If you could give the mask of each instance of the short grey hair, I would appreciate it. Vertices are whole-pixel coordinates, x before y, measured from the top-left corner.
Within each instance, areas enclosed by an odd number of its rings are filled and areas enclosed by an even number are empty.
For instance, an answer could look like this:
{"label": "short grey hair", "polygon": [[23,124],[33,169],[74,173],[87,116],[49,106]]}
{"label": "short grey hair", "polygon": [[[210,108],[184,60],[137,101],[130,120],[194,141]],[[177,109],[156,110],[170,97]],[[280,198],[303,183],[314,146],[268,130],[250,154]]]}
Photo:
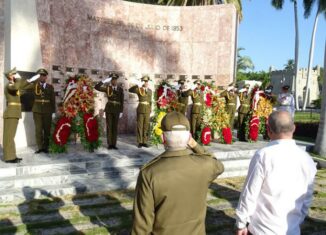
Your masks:
{"label": "short grey hair", "polygon": [[273,133],[277,134],[286,133],[290,133],[294,131],[294,122],[292,117],[290,113],[286,111],[275,111],[271,113],[268,119],[268,123],[270,131]]}

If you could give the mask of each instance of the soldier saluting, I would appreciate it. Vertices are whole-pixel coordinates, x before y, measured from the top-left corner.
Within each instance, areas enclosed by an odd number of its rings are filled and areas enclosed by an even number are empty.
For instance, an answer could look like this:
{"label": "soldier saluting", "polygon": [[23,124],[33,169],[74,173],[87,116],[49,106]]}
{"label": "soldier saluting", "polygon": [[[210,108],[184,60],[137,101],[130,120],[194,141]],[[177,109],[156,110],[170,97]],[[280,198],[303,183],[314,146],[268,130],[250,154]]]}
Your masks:
{"label": "soldier saluting", "polygon": [[196,132],[200,129],[201,117],[201,112],[203,107],[204,101],[203,93],[201,89],[201,81],[198,79],[194,81],[194,83],[196,86],[191,92],[191,96],[193,104],[191,112],[191,133],[194,139],[196,139]]}
{"label": "soldier saluting", "polygon": [[229,117],[229,124],[231,129],[233,129],[233,127],[235,115],[237,103],[237,95],[235,94],[235,90],[234,83],[231,83],[226,90],[221,93],[220,96],[225,98],[226,104],[226,112],[228,113]]}
{"label": "soldier saluting", "polygon": [[124,92],[122,87],[117,84],[119,77],[117,74],[113,73],[106,80],[102,81],[95,85],[95,89],[102,92],[106,93],[108,101],[105,107],[107,131],[107,137],[108,149],[118,149],[116,146],[118,131],[118,123],[119,119],[123,116]]}
{"label": "soldier saluting", "polygon": [[240,106],[238,110],[238,137],[240,141],[245,141],[245,129],[244,122],[243,122],[245,118],[248,114],[250,110],[251,101],[251,97],[249,93],[250,84],[246,84],[240,91],[239,89],[239,94]]}
{"label": "soldier saluting", "polygon": [[7,105],[3,116],[4,120],[3,131],[3,158],[6,163],[18,163],[23,159],[16,157],[16,151],[15,144],[14,140],[17,128],[18,122],[21,117],[21,110],[20,91],[23,87],[25,85],[24,80],[20,79],[18,80],[20,77],[15,68],[14,68],[5,73],[5,77],[8,79],[8,83],[5,87],[4,92],[6,99],[6,103]]}
{"label": "soldier saluting", "polygon": [[137,94],[139,100],[139,104],[137,108],[137,136],[138,148],[145,147],[149,147],[147,143],[149,133],[150,117],[152,102],[152,90],[148,88],[149,84],[149,80],[150,80],[149,76],[146,75],[141,78],[142,84],[141,88],[137,85],[130,87],[128,92]]}
{"label": "soldier saluting", "polygon": [[50,133],[52,118],[52,114],[55,113],[55,96],[54,89],[52,85],[46,82],[48,74],[47,70],[43,68],[37,70],[36,74],[38,74],[27,80],[30,84],[24,89],[32,89],[34,97],[34,103],[32,109],[35,128],[36,141],[38,149],[35,153],[37,154],[43,152],[48,154],[49,141]]}
{"label": "soldier saluting", "polygon": [[177,89],[178,105],[178,111],[183,114],[186,115],[187,110],[188,106],[188,101],[192,91],[189,89],[187,89],[185,84],[186,80],[184,78],[180,78],[178,82],[179,89]]}

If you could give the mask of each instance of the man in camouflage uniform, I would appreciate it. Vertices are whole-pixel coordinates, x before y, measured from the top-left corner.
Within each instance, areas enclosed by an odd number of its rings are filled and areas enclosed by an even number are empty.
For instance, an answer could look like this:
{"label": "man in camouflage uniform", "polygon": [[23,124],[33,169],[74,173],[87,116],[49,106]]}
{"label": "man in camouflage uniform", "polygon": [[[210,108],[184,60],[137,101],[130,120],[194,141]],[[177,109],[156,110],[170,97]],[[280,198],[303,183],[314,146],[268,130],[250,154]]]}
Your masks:
{"label": "man in camouflage uniform", "polygon": [[225,98],[226,106],[226,112],[228,113],[229,117],[229,125],[232,130],[234,125],[234,120],[236,111],[237,103],[237,95],[235,94],[235,90],[234,83],[231,83],[226,90],[221,93],[220,96]]}
{"label": "man in camouflage uniform", "polygon": [[148,234],[161,234],[176,235],[205,234],[206,199],[209,184],[219,175],[224,171],[223,164],[211,155],[192,138],[190,136],[190,127],[189,122],[185,116],[179,112],[171,112],[164,117],[161,125],[165,142],[165,147],[166,151],[142,167],[139,173],[135,193],[133,212],[133,225],[131,235]]}
{"label": "man in camouflage uniform", "polygon": [[240,141],[244,141],[246,140],[245,135],[245,130],[244,121],[248,114],[250,110],[251,102],[251,97],[249,93],[250,84],[246,84],[239,92],[240,108],[239,106],[238,113],[238,138]]}
{"label": "man in camouflage uniform", "polygon": [[43,68],[36,71],[37,75],[33,76],[31,79],[27,80],[30,84],[25,89],[32,89],[34,97],[34,103],[32,109],[35,128],[36,141],[38,149],[35,153],[42,153],[40,152],[48,153],[49,142],[51,126],[52,118],[52,114],[55,113],[55,96],[54,89],[52,85],[46,82],[48,74],[47,70]]}
{"label": "man in camouflage uniform", "polygon": [[108,101],[105,107],[107,129],[107,137],[108,149],[118,149],[116,146],[118,131],[118,124],[119,118],[123,117],[124,92],[122,87],[117,85],[117,81],[119,77],[117,74],[112,74],[111,76],[103,81],[95,85],[95,89],[102,92],[106,93]]}
{"label": "man in camouflage uniform", "polygon": [[14,140],[17,128],[18,122],[21,117],[21,110],[20,91],[27,82],[21,79],[20,79],[15,67],[9,71],[5,73],[5,77],[8,79],[8,83],[5,87],[4,92],[6,99],[6,103],[7,105],[3,116],[4,120],[3,131],[3,160],[7,163],[19,163],[22,159],[17,157],[16,154],[15,142]]}
{"label": "man in camouflage uniform", "polygon": [[139,100],[139,104],[137,108],[137,136],[138,148],[145,147],[149,147],[147,143],[148,139],[150,123],[150,117],[152,102],[152,92],[149,88],[148,89],[150,77],[146,75],[141,78],[143,84],[140,88],[138,85],[133,86],[129,88],[129,92],[137,94]]}
{"label": "man in camouflage uniform", "polygon": [[192,101],[193,103],[191,111],[191,133],[193,137],[193,138],[197,139],[196,133],[199,129],[200,131],[201,117],[202,119],[201,114],[203,108],[204,102],[203,92],[201,89],[201,82],[199,79],[193,82],[197,85],[195,89],[191,91],[190,96],[191,94]]}

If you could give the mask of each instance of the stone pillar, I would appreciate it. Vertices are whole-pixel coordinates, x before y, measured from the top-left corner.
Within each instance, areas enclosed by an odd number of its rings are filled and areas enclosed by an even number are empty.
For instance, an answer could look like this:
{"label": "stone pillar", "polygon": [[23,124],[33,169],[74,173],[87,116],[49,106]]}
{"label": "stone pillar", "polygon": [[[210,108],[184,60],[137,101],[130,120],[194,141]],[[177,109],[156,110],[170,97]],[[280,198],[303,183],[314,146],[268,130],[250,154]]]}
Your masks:
{"label": "stone pillar", "polygon": [[[4,37],[5,57],[4,70],[14,67],[21,71],[35,71],[42,66],[41,51],[39,31],[36,7],[36,3],[35,0],[4,0],[5,15],[4,19],[5,23],[5,33]],[[18,126],[15,140],[16,142],[16,147],[22,147],[35,144],[34,124],[31,112],[24,112]],[[1,116],[3,112],[5,102],[2,100],[1,111]],[[3,97],[3,85],[0,92],[2,94],[1,97]],[[3,128],[1,128],[0,134],[2,135]]]}
{"label": "stone pillar", "polygon": [[5,52],[4,47],[5,49],[4,42],[4,38],[5,32],[4,34],[5,26],[5,3],[4,5],[5,0],[0,0],[0,146],[2,146],[3,140],[3,132],[2,134],[3,126],[3,121],[4,101],[4,97],[3,93],[4,89],[4,81],[5,81],[3,73],[4,73],[4,60]]}

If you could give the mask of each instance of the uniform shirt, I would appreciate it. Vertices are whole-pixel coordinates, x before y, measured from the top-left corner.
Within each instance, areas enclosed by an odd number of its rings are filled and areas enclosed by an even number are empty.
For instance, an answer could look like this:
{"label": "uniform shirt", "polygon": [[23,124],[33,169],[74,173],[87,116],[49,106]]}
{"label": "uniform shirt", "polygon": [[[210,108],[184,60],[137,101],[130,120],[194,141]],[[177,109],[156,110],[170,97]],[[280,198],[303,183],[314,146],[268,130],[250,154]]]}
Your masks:
{"label": "uniform shirt", "polygon": [[292,117],[294,117],[295,107],[295,101],[293,95],[289,93],[282,93],[278,95],[278,101],[279,105],[278,110],[287,111],[290,113],[291,113]]}
{"label": "uniform shirt", "polygon": [[153,160],[142,168],[139,174],[136,188],[134,204],[134,219],[132,231],[132,235],[150,234],[155,235],[205,235],[206,200],[208,188],[210,184],[217,176],[223,172],[223,164],[205,152],[203,148],[197,144],[194,150],[187,149],[178,151],[172,151],[168,150]]}
{"label": "uniform shirt", "polygon": [[300,226],[308,212],[308,209],[312,200],[313,188],[313,182],[316,172],[316,168],[315,164],[309,155],[297,146],[294,140],[290,139],[283,139],[270,142],[267,146],[256,152],[250,164],[247,177],[242,194],[241,194],[236,212],[238,228],[244,228],[249,221],[249,231],[254,234],[277,235],[296,235],[300,234]]}

